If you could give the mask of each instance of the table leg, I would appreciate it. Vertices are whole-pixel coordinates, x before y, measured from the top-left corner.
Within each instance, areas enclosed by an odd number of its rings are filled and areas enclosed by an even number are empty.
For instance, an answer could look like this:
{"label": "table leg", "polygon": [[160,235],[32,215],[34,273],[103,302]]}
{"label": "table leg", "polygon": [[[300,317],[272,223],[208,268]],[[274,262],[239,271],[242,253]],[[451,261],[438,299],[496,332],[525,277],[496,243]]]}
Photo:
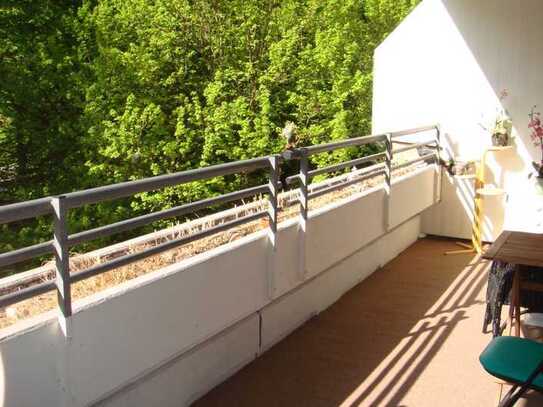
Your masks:
{"label": "table leg", "polygon": [[508,335],[512,337],[512,333],[514,321],[514,305],[513,301],[514,301],[513,295],[513,291],[512,290],[511,294],[508,319],[507,326],[508,324]]}
{"label": "table leg", "polygon": [[520,273],[517,271],[515,271],[513,276],[512,293],[511,298],[510,313],[512,317],[510,322],[514,323],[514,328],[515,336],[520,337]]}

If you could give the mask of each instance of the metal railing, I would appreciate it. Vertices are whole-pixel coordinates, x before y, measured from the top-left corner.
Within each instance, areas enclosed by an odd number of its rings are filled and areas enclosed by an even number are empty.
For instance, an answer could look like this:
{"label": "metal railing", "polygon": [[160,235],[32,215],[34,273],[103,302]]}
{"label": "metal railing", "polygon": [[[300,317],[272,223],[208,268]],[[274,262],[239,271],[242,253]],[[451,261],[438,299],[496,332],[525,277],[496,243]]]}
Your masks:
{"label": "metal railing", "polygon": [[[385,175],[385,188],[389,197],[393,169],[423,161],[439,159],[440,141],[439,126],[434,125],[392,133],[354,138],[337,142],[287,150],[282,154],[229,163],[95,188],[0,207],[0,225],[45,215],[53,215],[53,240],[0,254],[0,268],[48,254],[53,254],[55,258],[55,278],[0,296],[0,308],[52,291],[57,290],[59,307],[64,317],[69,317],[72,313],[71,284],[89,278],[234,227],[266,217],[269,219],[269,238],[274,249],[277,231],[278,193],[280,188],[295,183],[299,183],[299,194],[300,212],[299,223],[305,239],[310,199],[323,195],[375,176]],[[203,230],[191,235],[167,241],[141,251],[125,255],[74,273],[69,272],[70,264],[69,249],[81,243],[123,232],[161,220],[189,214],[202,209],[255,196],[261,194],[267,194],[268,210],[249,215]],[[73,234],[68,233],[67,215],[70,210],[86,205],[127,197],[140,193],[226,175],[251,172],[260,169],[266,169],[268,174],[268,184],[257,186],[186,204]],[[343,148],[361,146],[376,142],[385,142],[387,151],[309,171],[309,157]],[[431,153],[395,167],[392,166],[393,151],[392,144],[397,137],[435,130],[435,139],[426,142],[409,145],[395,151],[402,152],[425,146],[432,146],[435,150]],[[377,160],[384,161],[350,180],[310,193],[309,188],[310,180],[316,176],[359,166]],[[286,185],[282,185],[279,179],[279,163],[291,160],[299,160],[299,174],[286,178]],[[305,270],[305,259],[302,259],[301,270]]]}

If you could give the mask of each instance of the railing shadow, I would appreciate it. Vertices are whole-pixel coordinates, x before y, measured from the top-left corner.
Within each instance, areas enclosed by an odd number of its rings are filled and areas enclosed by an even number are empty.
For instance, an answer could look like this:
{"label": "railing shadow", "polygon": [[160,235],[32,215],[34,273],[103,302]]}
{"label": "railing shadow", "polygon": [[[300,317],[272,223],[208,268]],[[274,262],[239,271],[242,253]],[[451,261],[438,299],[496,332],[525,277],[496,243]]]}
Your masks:
{"label": "railing shadow", "polygon": [[[479,296],[485,284],[487,263],[469,255],[443,256],[443,252],[454,244],[447,241],[426,240],[416,244],[386,267],[373,275],[349,292],[330,308],[300,328],[269,351],[197,402],[197,406],[226,405],[247,406],[251,405],[342,406],[360,405],[369,406],[398,406],[460,323],[468,319],[468,308],[481,303]],[[480,349],[473,349],[475,359]]]}

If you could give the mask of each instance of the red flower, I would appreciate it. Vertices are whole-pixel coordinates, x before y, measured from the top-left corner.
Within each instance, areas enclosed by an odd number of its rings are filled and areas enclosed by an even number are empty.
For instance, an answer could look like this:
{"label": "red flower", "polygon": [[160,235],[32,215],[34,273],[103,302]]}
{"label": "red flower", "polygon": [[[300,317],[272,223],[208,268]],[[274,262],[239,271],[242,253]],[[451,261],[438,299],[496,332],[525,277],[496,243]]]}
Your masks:
{"label": "red flower", "polygon": [[534,145],[538,147],[541,146],[543,150],[543,128],[540,117],[541,116],[540,112],[534,112],[535,105],[529,115],[530,120],[528,126],[529,129],[531,129],[530,136]]}

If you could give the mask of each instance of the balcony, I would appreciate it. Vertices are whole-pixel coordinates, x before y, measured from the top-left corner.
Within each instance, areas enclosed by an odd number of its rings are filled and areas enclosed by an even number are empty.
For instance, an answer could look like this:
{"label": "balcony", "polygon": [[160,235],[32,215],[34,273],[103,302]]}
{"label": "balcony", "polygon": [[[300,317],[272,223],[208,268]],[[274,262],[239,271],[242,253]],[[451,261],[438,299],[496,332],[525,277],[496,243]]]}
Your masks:
{"label": "balcony", "polygon": [[[56,278],[31,282],[0,297],[3,306],[23,306],[28,301],[51,303],[51,291],[56,289],[59,307],[4,329],[1,344],[4,405],[34,405],[40,401],[50,405],[247,405],[402,405],[433,406],[452,399],[455,405],[492,405],[501,386],[482,371],[476,358],[490,338],[481,333],[488,263],[475,254],[444,256],[457,246],[449,239],[423,236],[424,215],[439,205],[445,170],[441,170],[439,126],[430,126],[383,135],[356,138],[337,143],[287,151],[284,156],[268,157],[84,191],[0,208],[4,222],[55,211],[55,240],[0,255],[2,264],[10,264],[49,251],[56,256]],[[183,182],[262,167],[269,171],[271,183],[71,235],[61,227],[65,211],[81,205]],[[262,191],[269,195],[244,215],[188,235],[174,234],[157,242],[75,271],[64,267],[62,252],[72,243],[200,207],[236,199]],[[260,226],[236,240],[133,277],[84,298],[71,298],[71,288],[146,258],[255,221]],[[311,155],[372,142],[385,142],[387,152],[309,171],[305,161]],[[280,160],[299,160],[300,173],[280,182],[276,169]],[[313,176],[352,167],[354,171],[321,183],[309,183]],[[377,157],[385,161],[360,170],[354,166]],[[315,207],[316,199],[338,192],[343,192]],[[278,194],[279,188],[298,183],[298,188]],[[416,143],[401,141],[416,134],[424,138]],[[527,406],[542,403],[533,397],[523,401]],[[300,206],[292,212],[289,208],[293,201]]]}
{"label": "balcony", "polygon": [[[1,254],[0,263],[5,266],[51,252],[56,257],[54,274],[39,270],[4,280],[0,305],[24,311],[28,304],[43,304],[45,311],[2,330],[1,351],[4,404],[31,405],[42,402],[48,405],[174,405],[192,402],[240,368],[281,341],[288,334],[330,306],[346,292],[415,242],[421,232],[421,214],[440,200],[439,127],[431,126],[287,151],[283,156],[272,156],[110,186],[0,207],[1,220],[5,223],[51,213],[55,218],[54,240]],[[65,226],[67,211],[81,206],[176,184],[261,168],[269,172],[269,184],[255,187],[77,233],[70,233]],[[171,237],[156,238],[154,245],[143,244],[109,258],[80,265],[77,256],[67,256],[68,248],[83,241],[218,203],[233,201],[264,191],[268,199],[254,203],[256,207],[229,221],[213,223],[190,234],[170,232]],[[151,269],[81,298],[81,286],[109,273],[126,276],[127,267],[162,253],[178,260],[155,270]],[[308,169],[309,156],[374,142],[384,143],[387,151],[322,168]],[[237,239],[224,243],[184,259],[171,254],[174,249],[246,225],[253,225]],[[298,160],[300,173],[280,182],[277,169],[280,161]],[[309,182],[317,175],[349,169],[354,170],[322,182]],[[405,144],[400,140],[407,134],[425,134],[425,142]],[[371,160],[378,160],[368,167],[356,167]],[[421,156],[416,151],[421,145],[428,149]]]}
{"label": "balcony", "polygon": [[[36,278],[36,271],[24,276],[23,287],[14,289],[18,277],[3,283],[4,290],[13,287],[0,298],[1,305],[23,307],[29,302],[51,304],[57,293],[59,306],[2,330],[1,348],[4,405],[129,405],[402,405],[433,406],[450,399],[457,405],[492,405],[500,386],[483,372],[476,358],[490,338],[481,333],[487,264],[476,255],[444,256],[455,247],[454,241],[423,236],[423,217],[440,203],[443,174],[439,158],[441,151],[439,126],[425,127],[288,151],[282,156],[273,156],[115,185],[0,208],[3,223],[52,211],[56,215],[54,240],[0,255],[1,264],[9,264],[51,251],[57,260],[53,277]],[[263,185],[74,234],[61,227],[67,211],[78,206],[174,184],[263,167],[269,171],[269,185]],[[240,216],[188,234],[168,232],[172,237],[155,237],[156,242],[73,271],[63,255],[71,244],[215,203],[232,201],[261,191],[268,194],[267,200],[256,202]],[[255,225],[236,239],[187,258],[177,260],[167,266],[148,270],[82,298],[72,296],[78,286],[108,273],[126,273],[122,267],[243,225]],[[384,142],[386,152],[310,171],[305,160],[311,155],[374,142]],[[299,160],[299,174],[280,181],[276,169],[281,160]],[[351,168],[350,173],[319,183],[309,182],[316,175]],[[359,170],[355,166],[371,159],[384,160]],[[416,134],[421,138],[417,143],[401,141]],[[290,184],[294,189],[278,194]]]}
{"label": "balcony", "polygon": [[[45,215],[55,218],[55,233],[49,241],[0,255],[0,267],[44,255],[55,256],[53,264],[0,281],[3,327],[10,308],[26,317],[0,330],[0,405],[103,406],[255,405],[366,406],[496,406],[501,385],[482,371],[477,357],[491,338],[481,332],[488,263],[475,254],[443,255],[456,248],[455,239],[471,239],[473,220],[482,222],[482,241],[492,242],[504,227],[542,230],[543,188],[532,172],[532,163],[542,152],[532,146],[524,120],[530,107],[541,102],[541,9],[535,0],[520,2],[505,1],[425,0],[376,51],[375,62],[373,125],[375,135],[289,151],[278,155],[82,191],[0,208],[0,224]],[[66,229],[66,212],[87,205],[192,181],[256,170],[267,173],[266,184],[73,234]],[[476,187],[471,178],[447,174],[442,163],[466,155],[479,161],[491,143],[479,124],[482,106],[486,113],[507,108],[512,112],[514,144],[501,154],[493,154],[485,166],[489,182],[506,193],[484,200],[484,217],[477,220]],[[85,241],[219,204],[238,203],[256,196],[252,204],[140,238],[93,255],[93,261],[68,256],[71,247]],[[386,147],[383,152],[325,168],[308,169],[307,156],[376,142]],[[295,164],[300,173],[281,181],[276,169],[285,160]],[[215,239],[212,247],[185,255],[177,251],[204,239]],[[531,394],[517,406],[541,406],[543,401]],[[513,96],[509,106],[497,96],[505,85]],[[311,178],[328,173],[342,175],[311,184]],[[24,307],[30,302],[41,307],[37,313]],[[415,128],[418,124],[436,122],[441,125]],[[420,155],[415,150],[425,148],[431,151]],[[89,282],[102,289],[88,289]]]}

